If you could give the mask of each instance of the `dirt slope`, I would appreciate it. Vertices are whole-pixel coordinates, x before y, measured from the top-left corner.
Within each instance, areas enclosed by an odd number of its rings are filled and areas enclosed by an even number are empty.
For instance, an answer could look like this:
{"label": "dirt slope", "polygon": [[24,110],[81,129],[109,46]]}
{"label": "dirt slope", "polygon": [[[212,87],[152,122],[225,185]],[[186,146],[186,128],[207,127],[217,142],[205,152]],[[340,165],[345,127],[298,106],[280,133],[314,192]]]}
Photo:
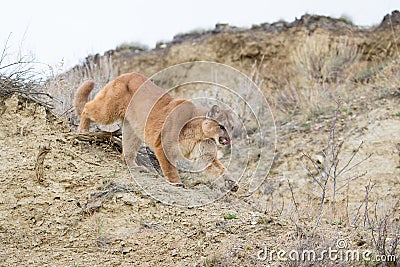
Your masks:
{"label": "dirt slope", "polygon": [[[283,224],[280,219],[247,209],[248,205],[233,196],[227,196],[223,200],[201,208],[180,208],[163,204],[147,196],[139,190],[125,166],[121,165],[119,154],[108,147],[100,147],[72,142],[62,123],[47,115],[44,109],[38,105],[19,102],[17,98],[11,98],[5,101],[5,111],[1,116],[0,129],[1,141],[0,220],[0,234],[2,246],[0,257],[3,265],[30,266],[34,265],[71,266],[101,266],[132,265],[151,266],[158,265],[173,266],[202,265],[205,258],[219,257],[226,258],[226,262],[241,262],[241,257],[231,258],[232,254],[245,254],[249,256],[246,262],[256,260],[256,248],[266,237],[265,232],[283,231]],[[40,145],[48,145],[52,148],[45,160],[44,180],[41,184],[36,180],[34,168]],[[237,214],[237,219],[223,219],[226,214]]]}
{"label": "dirt slope", "polygon": [[[229,194],[218,201],[200,208],[181,208],[163,204],[151,198],[138,188],[129,172],[120,162],[119,154],[107,145],[99,146],[74,141],[62,122],[47,114],[43,107],[23,102],[13,97],[5,101],[0,122],[0,169],[2,173],[0,183],[0,233],[2,248],[0,258],[3,265],[14,266],[50,265],[55,266],[152,266],[156,265],[171,266],[264,266],[266,262],[257,259],[257,254],[264,246],[285,248],[295,246],[296,231],[288,216],[276,216],[281,206],[287,209],[290,198],[285,180],[289,179],[293,186],[295,196],[300,203],[311,191],[312,186],[299,162],[298,151],[303,150],[316,153],[315,147],[326,138],[326,124],[320,125],[309,131],[283,134],[277,149],[284,159],[279,160],[274,170],[277,174],[270,176],[265,184],[251,198],[240,194]],[[350,140],[344,150],[352,149],[362,138],[366,143],[362,154],[374,153],[373,157],[362,166],[369,173],[350,187],[351,205],[355,205],[364,199],[363,189],[356,184],[364,184],[370,179],[378,184],[373,199],[397,197],[400,191],[399,156],[399,97],[391,97],[379,100],[361,113],[355,105],[353,115],[346,117],[347,124],[352,124],[351,128],[344,131]],[[337,237],[345,237],[355,244],[360,237],[347,227],[333,225],[322,227],[324,245],[331,244]],[[36,179],[34,168],[40,145],[50,145],[51,149],[45,160],[44,181],[40,184]],[[338,226],[339,234],[332,235]]]}

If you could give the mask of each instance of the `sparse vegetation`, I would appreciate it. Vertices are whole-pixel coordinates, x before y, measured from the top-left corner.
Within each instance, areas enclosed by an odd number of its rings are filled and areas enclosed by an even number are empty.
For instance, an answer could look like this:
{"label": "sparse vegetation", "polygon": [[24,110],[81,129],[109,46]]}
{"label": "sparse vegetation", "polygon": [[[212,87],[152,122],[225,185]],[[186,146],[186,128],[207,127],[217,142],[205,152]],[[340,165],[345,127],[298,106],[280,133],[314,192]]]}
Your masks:
{"label": "sparse vegetation", "polygon": [[336,212],[335,208],[336,202],[336,197],[340,190],[347,188],[350,182],[366,175],[366,172],[358,174],[352,174],[345,176],[344,174],[348,173],[371,157],[371,154],[354,163],[353,161],[361,149],[363,142],[356,148],[353,151],[348,160],[344,161],[341,157],[341,150],[345,141],[338,141],[339,139],[337,135],[337,122],[341,108],[341,100],[338,100],[337,106],[328,138],[326,146],[322,150],[322,155],[321,159],[314,160],[309,154],[303,154],[303,157],[307,159],[311,164],[312,167],[308,167],[307,164],[303,165],[311,179],[320,189],[321,198],[319,206],[319,210],[317,224],[320,224],[323,208],[327,198],[331,204],[331,210],[332,220],[336,220]]}
{"label": "sparse vegetation", "polygon": [[237,217],[237,215],[236,214],[228,213],[230,214],[226,214],[222,217],[224,217],[224,219],[236,219]]}
{"label": "sparse vegetation", "polygon": [[54,102],[54,112],[59,115],[66,118],[72,126],[75,124],[77,119],[73,109],[73,99],[75,90],[79,87],[82,82],[86,80],[91,79],[95,81],[96,86],[91,95],[95,95],[104,85],[117,76],[118,71],[114,66],[112,55],[101,57],[98,54],[94,56],[88,56],[82,64],[75,67],[68,72],[60,73],[63,68],[62,65],[57,68],[51,68],[48,79],[44,85],[46,92],[47,92],[60,101]]}
{"label": "sparse vegetation", "polygon": [[145,45],[138,42],[127,42],[119,45],[115,48],[115,51],[119,52],[120,51],[126,50],[130,50],[137,53],[138,52],[148,51],[149,47]]}
{"label": "sparse vegetation", "polygon": [[39,64],[35,60],[33,56],[25,55],[20,51],[16,54],[10,54],[9,50],[10,48],[8,44],[11,37],[11,34],[10,34],[3,47],[0,53],[0,97],[5,98],[15,95],[25,100],[41,104],[42,105],[49,109],[53,109],[53,100],[55,100],[53,96],[42,89],[42,78],[36,70],[35,65]]}
{"label": "sparse vegetation", "polygon": [[349,39],[344,38],[337,41],[332,41],[328,36],[315,34],[305,39],[304,43],[300,44],[297,49],[292,52],[291,57],[294,64],[295,70],[298,74],[299,80],[301,84],[318,83],[339,83],[345,80],[345,71],[356,61],[360,54],[357,45]]}
{"label": "sparse vegetation", "polygon": [[360,52],[356,44],[352,43],[350,39],[331,40],[329,36],[314,34],[304,40],[295,50],[291,51],[290,58],[293,69],[293,77],[289,78],[287,83],[280,89],[272,100],[275,104],[276,108],[284,113],[289,115],[298,113],[303,114],[305,120],[328,112],[332,110],[331,99],[335,99],[348,80],[348,70],[357,60],[360,56]]}
{"label": "sparse vegetation", "polygon": [[352,18],[347,14],[343,14],[338,18],[339,20],[351,25],[354,25]]}

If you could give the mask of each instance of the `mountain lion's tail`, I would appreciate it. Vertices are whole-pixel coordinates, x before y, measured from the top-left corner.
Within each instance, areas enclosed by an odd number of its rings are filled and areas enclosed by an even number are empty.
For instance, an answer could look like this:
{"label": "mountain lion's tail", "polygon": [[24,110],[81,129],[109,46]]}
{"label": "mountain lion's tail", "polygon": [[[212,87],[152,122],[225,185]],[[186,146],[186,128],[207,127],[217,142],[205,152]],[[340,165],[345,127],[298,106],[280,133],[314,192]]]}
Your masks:
{"label": "mountain lion's tail", "polygon": [[78,89],[75,95],[74,104],[76,114],[79,116],[81,115],[85,105],[88,101],[89,95],[93,89],[95,84],[94,81],[90,80],[86,81],[78,88]]}

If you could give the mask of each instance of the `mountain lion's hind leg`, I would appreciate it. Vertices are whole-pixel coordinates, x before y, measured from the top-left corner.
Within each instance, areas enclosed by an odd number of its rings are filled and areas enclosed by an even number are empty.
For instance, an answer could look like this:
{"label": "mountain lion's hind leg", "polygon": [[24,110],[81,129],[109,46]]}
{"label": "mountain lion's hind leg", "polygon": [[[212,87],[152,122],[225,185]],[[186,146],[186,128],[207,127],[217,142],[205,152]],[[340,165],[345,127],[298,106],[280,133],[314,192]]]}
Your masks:
{"label": "mountain lion's hind leg", "polygon": [[89,116],[88,112],[86,108],[85,107],[80,115],[80,123],[78,128],[78,132],[88,132],[89,130],[91,120]]}
{"label": "mountain lion's hind leg", "polygon": [[123,137],[122,144],[123,150],[121,156],[122,161],[130,168],[141,172],[147,172],[146,168],[142,166],[138,166],[136,162],[136,157],[142,143],[141,139],[135,134],[129,123],[125,120],[123,126]]}

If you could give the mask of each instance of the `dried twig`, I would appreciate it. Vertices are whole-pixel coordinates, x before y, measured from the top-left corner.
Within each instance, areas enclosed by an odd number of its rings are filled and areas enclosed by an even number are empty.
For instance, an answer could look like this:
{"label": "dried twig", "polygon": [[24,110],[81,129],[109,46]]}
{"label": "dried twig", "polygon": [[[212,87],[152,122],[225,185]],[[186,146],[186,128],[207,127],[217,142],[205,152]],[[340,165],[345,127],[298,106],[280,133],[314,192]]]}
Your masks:
{"label": "dried twig", "polygon": [[400,227],[397,216],[400,203],[400,198],[398,198],[394,205],[382,216],[379,216],[377,210],[377,202],[375,208],[375,217],[372,219],[370,221],[368,216],[368,225],[371,230],[372,239],[376,250],[378,251],[380,255],[384,255],[388,257],[386,261],[383,266],[398,266],[398,260],[400,255],[395,254],[400,252],[397,249],[399,242],[398,243]]}
{"label": "dried twig", "polygon": [[369,195],[375,185],[375,183],[372,183],[372,185],[370,180],[367,186],[365,186],[365,188],[366,192],[364,202],[364,208],[365,206],[364,215],[364,221],[363,223],[365,228],[366,225],[367,220],[369,225],[371,224],[369,216],[368,208],[369,200]]}
{"label": "dried twig", "polygon": [[121,134],[121,130],[116,130],[118,131],[110,132],[93,132],[75,133],[71,133],[68,135],[77,140],[85,142],[106,143],[110,143],[116,148],[120,151],[122,150]]}
{"label": "dried twig", "polygon": [[[115,148],[118,151],[122,151],[122,136],[121,129],[113,132],[95,132],[77,133],[73,133],[67,134],[72,138],[79,141],[86,142],[92,142],[98,144],[108,144]],[[142,165],[149,169],[154,171],[160,174],[161,173],[161,169],[157,159],[153,151],[147,147],[142,146],[138,152],[136,162],[140,165]],[[74,156],[80,158],[85,161],[84,159],[73,153]],[[88,163],[96,165],[97,163],[87,162]]]}
{"label": "dried twig", "polygon": [[42,79],[35,70],[34,65],[37,64],[31,56],[23,55],[20,50],[15,59],[14,57],[8,53],[8,45],[11,35],[11,33],[7,39],[0,54],[0,97],[8,97],[15,95],[22,98],[39,104],[50,110],[53,108],[53,103],[55,99],[49,94],[42,90]]}
{"label": "dried twig", "polygon": [[[331,205],[331,210],[334,217],[335,214],[336,194],[353,180],[366,175],[366,172],[360,173],[347,178],[343,177],[344,174],[352,170],[356,167],[360,165],[371,157],[371,154],[364,158],[353,164],[352,163],[356,156],[359,152],[363,144],[363,142],[355,149],[349,159],[343,164],[343,167],[339,168],[340,156],[344,142],[337,142],[336,129],[340,111],[340,108],[342,103],[340,99],[338,100],[332,124],[326,145],[322,152],[323,158],[322,162],[314,161],[311,156],[305,153],[302,156],[308,160],[311,164],[313,169],[317,171],[317,175],[302,161],[304,167],[311,178],[321,189],[321,196],[319,212],[317,223],[319,226],[325,200],[326,200],[328,196],[327,191],[330,190],[331,194],[329,198]],[[331,185],[331,189],[327,187]],[[344,183],[341,185],[338,183]]]}
{"label": "dried twig", "polygon": [[82,207],[82,212],[89,214],[91,214],[96,211],[97,211],[102,207],[103,203],[110,199],[111,197],[117,193],[130,193],[135,191],[135,189],[130,185],[121,185],[117,184],[112,181],[111,182],[107,182],[100,188],[99,189],[100,191],[95,192],[91,194],[89,199],[88,200]]}
{"label": "dried twig", "polygon": [[296,213],[299,214],[298,205],[294,196],[293,188],[288,178],[287,179],[287,180],[291,194],[291,197],[295,207]]}
{"label": "dried twig", "polygon": [[94,162],[92,162],[87,160],[77,154],[71,150],[70,150],[66,148],[63,149],[64,154],[65,152],[70,155],[70,156],[74,158],[78,158],[86,163],[97,166],[101,166],[102,165]]}
{"label": "dried twig", "polygon": [[45,157],[50,151],[51,150],[50,146],[40,146],[39,148],[39,152],[36,160],[35,169],[36,177],[38,182],[43,182],[44,172],[44,165],[43,167]]}

